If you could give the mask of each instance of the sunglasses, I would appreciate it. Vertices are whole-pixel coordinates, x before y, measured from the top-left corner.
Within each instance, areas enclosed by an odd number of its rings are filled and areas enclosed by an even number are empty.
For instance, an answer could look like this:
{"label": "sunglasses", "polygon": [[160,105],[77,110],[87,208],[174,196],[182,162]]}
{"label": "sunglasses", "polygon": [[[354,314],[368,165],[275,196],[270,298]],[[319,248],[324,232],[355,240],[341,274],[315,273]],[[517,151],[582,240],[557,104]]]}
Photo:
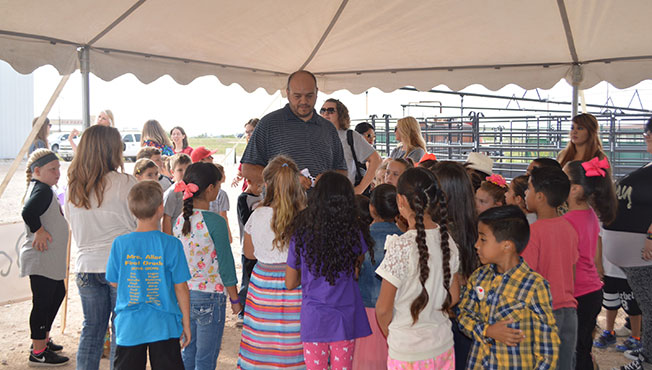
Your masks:
{"label": "sunglasses", "polygon": [[335,109],[334,107],[330,107],[328,108],[321,108],[320,110],[320,114],[323,114],[327,112],[328,114],[332,114],[335,113]]}
{"label": "sunglasses", "polygon": [[373,134],[365,134],[365,137],[370,138],[375,138],[375,135]]}

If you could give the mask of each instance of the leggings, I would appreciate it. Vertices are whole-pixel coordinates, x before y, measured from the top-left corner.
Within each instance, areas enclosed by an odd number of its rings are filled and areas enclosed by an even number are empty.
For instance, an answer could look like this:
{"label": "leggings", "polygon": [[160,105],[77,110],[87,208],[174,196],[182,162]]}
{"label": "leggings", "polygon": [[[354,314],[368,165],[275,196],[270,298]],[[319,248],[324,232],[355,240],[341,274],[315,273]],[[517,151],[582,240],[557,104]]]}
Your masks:
{"label": "leggings", "polygon": [[38,340],[46,339],[46,333],[50,331],[53,322],[57,314],[59,308],[65,296],[65,286],[63,280],[55,280],[39,275],[29,275],[32,294],[32,299],[33,305],[29,320],[30,324],[31,339]]}
{"label": "leggings", "polygon": [[622,267],[625,273],[629,284],[635,296],[642,313],[642,325],[641,330],[642,344],[642,353],[647,361],[652,361],[652,289],[650,289],[650,283],[652,280],[652,266],[641,266],[639,267]]}
{"label": "leggings", "polygon": [[602,289],[577,297],[577,319],[578,323],[577,328],[577,337],[575,357],[576,361],[575,369],[580,370],[593,368],[593,362],[591,357],[591,353],[593,340],[593,333],[596,323],[597,317],[601,310],[603,297]]}
{"label": "leggings", "polygon": [[307,370],[325,370],[329,369],[328,365],[330,359],[331,369],[333,370],[352,369],[353,357],[355,346],[355,340],[345,340],[334,342],[304,342],[304,357]]}

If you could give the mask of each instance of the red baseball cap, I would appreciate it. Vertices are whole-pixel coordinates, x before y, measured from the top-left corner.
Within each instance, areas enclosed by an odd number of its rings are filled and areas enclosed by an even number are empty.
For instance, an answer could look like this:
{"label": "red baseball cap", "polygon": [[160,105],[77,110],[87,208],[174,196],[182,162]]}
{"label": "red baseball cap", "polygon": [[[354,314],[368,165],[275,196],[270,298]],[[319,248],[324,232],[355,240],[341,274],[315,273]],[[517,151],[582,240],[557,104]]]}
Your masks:
{"label": "red baseball cap", "polygon": [[193,163],[196,163],[209,156],[210,156],[218,151],[217,150],[211,151],[210,151],[203,146],[200,146],[192,150],[191,157]]}

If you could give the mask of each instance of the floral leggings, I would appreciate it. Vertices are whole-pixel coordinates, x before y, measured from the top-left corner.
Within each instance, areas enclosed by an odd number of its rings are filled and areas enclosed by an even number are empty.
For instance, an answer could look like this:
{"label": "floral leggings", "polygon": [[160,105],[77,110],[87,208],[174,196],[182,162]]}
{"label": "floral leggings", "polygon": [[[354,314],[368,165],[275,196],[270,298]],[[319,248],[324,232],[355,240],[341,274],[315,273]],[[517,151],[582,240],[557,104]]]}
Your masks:
{"label": "floral leggings", "polygon": [[432,370],[436,369],[451,370],[455,370],[455,357],[453,348],[452,348],[435,358],[424,360],[411,362],[395,360],[388,356],[387,370]]}
{"label": "floral leggings", "polygon": [[327,370],[330,357],[331,370],[352,370],[353,357],[355,346],[355,340],[346,340],[334,342],[303,342],[306,370]]}

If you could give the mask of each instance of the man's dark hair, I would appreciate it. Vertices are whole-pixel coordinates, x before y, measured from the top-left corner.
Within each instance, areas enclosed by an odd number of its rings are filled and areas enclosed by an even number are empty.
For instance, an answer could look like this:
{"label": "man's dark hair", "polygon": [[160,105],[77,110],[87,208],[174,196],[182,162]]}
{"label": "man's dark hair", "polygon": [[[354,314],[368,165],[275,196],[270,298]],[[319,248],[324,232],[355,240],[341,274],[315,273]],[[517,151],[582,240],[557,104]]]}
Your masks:
{"label": "man's dark hair", "polygon": [[510,206],[493,207],[481,213],[478,217],[478,221],[486,225],[492,232],[497,242],[509,241],[513,242],[516,248],[516,252],[520,254],[525,248],[529,242],[530,232],[529,224],[525,215],[519,207],[514,205],[508,205]]}
{"label": "man's dark hair", "polygon": [[546,197],[548,205],[555,208],[560,206],[567,200],[570,189],[570,181],[567,175],[558,167],[541,167],[533,169],[530,177],[533,187],[536,192],[542,192]]}
{"label": "man's dark hair", "polygon": [[306,73],[311,76],[314,81],[315,85],[315,88],[317,88],[317,81],[315,76],[312,72],[305,70],[298,70],[289,75],[288,77],[286,89],[290,90],[289,89],[290,83],[293,77],[297,74],[302,73]]}
{"label": "man's dark hair", "polygon": [[562,168],[559,162],[556,160],[552,158],[542,157],[540,157],[535,159],[531,162],[534,162],[537,166],[535,167],[556,167],[561,169]]}

